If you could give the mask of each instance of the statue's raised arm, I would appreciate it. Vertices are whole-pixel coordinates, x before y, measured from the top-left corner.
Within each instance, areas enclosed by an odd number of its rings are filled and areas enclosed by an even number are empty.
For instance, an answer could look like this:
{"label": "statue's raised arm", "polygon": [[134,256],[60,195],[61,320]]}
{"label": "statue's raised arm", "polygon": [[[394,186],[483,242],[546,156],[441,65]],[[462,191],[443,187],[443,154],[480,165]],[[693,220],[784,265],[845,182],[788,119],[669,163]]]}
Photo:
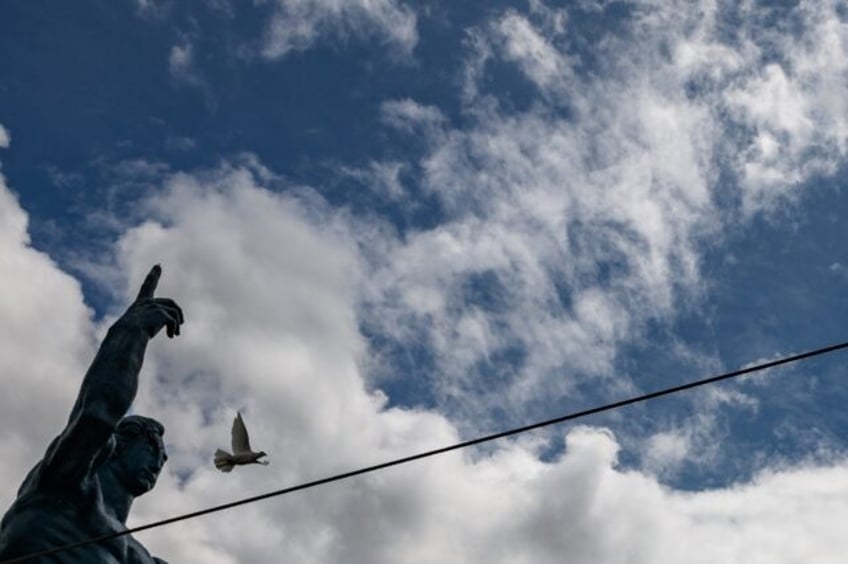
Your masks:
{"label": "statue's raised arm", "polygon": [[139,375],[148,342],[164,327],[169,338],[179,334],[183,316],[181,309],[172,299],[154,297],[162,267],[156,265],[150,271],[143,283],[137,297],[122,316],[111,326],[81,385],[80,391],[66,427],[46,455],[41,468],[41,479],[52,482],[77,483],[90,471],[92,462],[101,449],[107,445],[120,420],[126,415],[136,395]]}
{"label": "statue's raised arm", "polygon": [[[136,415],[126,416],[137,393],[139,376],[148,342],[165,327],[168,337],[179,335],[184,318],[181,309],[173,299],[154,297],[162,269],[156,264],[146,277],[136,298],[121,317],[111,326],[84,378],[66,426],[48,447],[44,457],[30,472],[19,489],[17,498],[0,522],[0,560],[25,555],[124,530],[127,516],[134,498],[152,489],[167,457],[162,438],[164,427],[153,419]],[[131,536],[125,535],[103,543],[94,544],[55,555],[44,562],[133,563],[145,564],[164,561],[155,559]]]}

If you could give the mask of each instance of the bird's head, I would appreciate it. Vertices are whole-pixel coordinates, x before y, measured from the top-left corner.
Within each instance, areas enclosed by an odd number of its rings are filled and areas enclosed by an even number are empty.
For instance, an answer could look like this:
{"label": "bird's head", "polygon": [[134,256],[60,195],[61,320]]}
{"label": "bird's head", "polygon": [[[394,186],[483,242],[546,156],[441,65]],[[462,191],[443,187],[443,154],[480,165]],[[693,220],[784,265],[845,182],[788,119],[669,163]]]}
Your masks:
{"label": "bird's head", "polygon": [[268,460],[259,460],[263,457],[267,457],[268,456],[266,452],[264,451],[260,451],[257,455],[256,463],[266,465],[267,465],[271,462]]}

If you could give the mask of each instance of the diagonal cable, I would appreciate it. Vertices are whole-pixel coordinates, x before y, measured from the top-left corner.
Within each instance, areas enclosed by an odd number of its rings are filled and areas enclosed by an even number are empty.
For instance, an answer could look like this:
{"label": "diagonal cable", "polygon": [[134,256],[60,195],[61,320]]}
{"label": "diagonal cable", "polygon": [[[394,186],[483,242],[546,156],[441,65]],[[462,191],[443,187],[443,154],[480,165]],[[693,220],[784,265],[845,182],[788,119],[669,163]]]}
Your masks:
{"label": "diagonal cable", "polygon": [[729,372],[667,388],[581,411],[572,413],[484,436],[362,468],[223,504],[112,533],[2,561],[0,564],[12,564],[43,557],[85,546],[90,544],[102,542],[122,536],[229,509],[239,506],[311,488],[441,454],[527,432],[541,428],[600,413],[730,379],[779,366],[788,364],[848,348],[848,342],[841,343],[770,361]]}

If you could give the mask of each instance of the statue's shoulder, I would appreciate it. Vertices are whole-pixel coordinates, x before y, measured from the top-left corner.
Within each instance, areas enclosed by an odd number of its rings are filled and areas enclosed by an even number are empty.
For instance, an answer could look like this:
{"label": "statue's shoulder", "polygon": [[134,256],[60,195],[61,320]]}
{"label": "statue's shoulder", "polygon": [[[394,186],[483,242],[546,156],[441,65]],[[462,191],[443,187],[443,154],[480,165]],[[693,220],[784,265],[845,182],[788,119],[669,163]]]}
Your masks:
{"label": "statue's shoulder", "polygon": [[61,499],[72,499],[76,501],[92,500],[100,495],[98,479],[95,475],[82,475],[78,480],[64,480],[58,479],[45,469],[43,460],[37,463],[29,472],[21,484],[17,493],[18,498],[29,497],[37,497],[42,494]]}

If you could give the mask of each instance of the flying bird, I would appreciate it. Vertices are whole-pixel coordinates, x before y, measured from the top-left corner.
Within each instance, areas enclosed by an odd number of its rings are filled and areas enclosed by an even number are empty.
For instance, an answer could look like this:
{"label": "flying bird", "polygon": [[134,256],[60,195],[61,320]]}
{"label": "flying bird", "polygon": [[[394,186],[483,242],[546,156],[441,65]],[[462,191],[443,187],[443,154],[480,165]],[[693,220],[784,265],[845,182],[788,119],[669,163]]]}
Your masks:
{"label": "flying bird", "polygon": [[230,472],[237,465],[254,464],[252,463],[268,465],[270,461],[261,461],[260,458],[268,456],[264,451],[257,452],[253,452],[250,446],[248,433],[240,413],[238,411],[233,423],[231,433],[233,454],[217,448],[214,457],[214,463],[217,468],[224,472]]}

